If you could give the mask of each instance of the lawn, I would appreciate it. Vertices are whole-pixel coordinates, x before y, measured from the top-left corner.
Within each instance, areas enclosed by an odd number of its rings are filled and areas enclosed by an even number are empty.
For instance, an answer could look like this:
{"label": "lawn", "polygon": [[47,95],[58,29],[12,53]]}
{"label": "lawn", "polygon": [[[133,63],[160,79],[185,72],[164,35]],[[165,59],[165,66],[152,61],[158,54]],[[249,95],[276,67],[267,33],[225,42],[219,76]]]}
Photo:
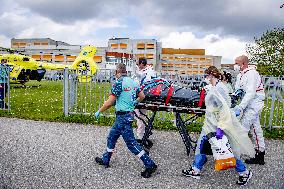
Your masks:
{"label": "lawn", "polygon": [[[84,113],[92,112],[90,116],[82,115],[72,115],[65,118],[63,114],[63,85],[61,81],[45,81],[37,82],[33,81],[26,84],[26,88],[19,85],[11,85],[11,98],[10,102],[11,108],[11,112],[0,110],[0,116],[11,117],[26,119],[51,121],[68,122],[84,123],[98,125],[111,125],[115,119],[113,117],[103,117],[98,120],[94,119],[93,114],[102,104],[109,94],[110,84],[106,83],[92,86],[84,85],[80,88],[78,88],[78,93],[77,102],[75,105],[76,108],[69,110]],[[176,127],[174,126],[172,121],[174,117],[173,113],[159,112],[154,123],[154,128],[162,130],[176,130]],[[271,138],[280,138],[284,139],[284,128],[279,129],[265,129],[265,136]],[[199,132],[201,130],[202,116],[193,124],[188,127],[189,131]],[[264,122],[266,115],[266,123],[269,118],[267,119],[269,108],[264,108],[261,120]],[[281,119],[274,119],[273,118],[273,123],[279,124],[283,120],[283,115]],[[105,114],[113,114],[114,110],[113,108]],[[282,109],[277,109],[275,116],[277,117],[277,112],[283,113]],[[190,115],[183,115],[184,118]]]}

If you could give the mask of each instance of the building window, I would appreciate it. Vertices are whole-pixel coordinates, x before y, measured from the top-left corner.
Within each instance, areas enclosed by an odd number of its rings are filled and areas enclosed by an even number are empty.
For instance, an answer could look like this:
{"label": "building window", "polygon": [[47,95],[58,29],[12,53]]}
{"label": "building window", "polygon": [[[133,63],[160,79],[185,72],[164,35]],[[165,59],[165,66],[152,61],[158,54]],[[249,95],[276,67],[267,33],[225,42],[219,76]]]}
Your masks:
{"label": "building window", "polygon": [[26,43],[19,43],[20,48],[21,47],[25,47],[26,45]]}
{"label": "building window", "polygon": [[111,48],[117,49],[118,48],[118,44],[114,43],[112,45],[111,43]]}
{"label": "building window", "polygon": [[147,44],[146,47],[148,49],[154,49],[155,47],[155,45],[151,43],[149,44]]}
{"label": "building window", "polygon": [[127,44],[123,43],[120,43],[120,48],[122,49],[126,49],[127,48]]}
{"label": "building window", "polygon": [[32,55],[32,58],[36,60],[41,60],[41,55]]}
{"label": "building window", "polygon": [[145,49],[145,43],[137,43],[137,49]]}
{"label": "building window", "polygon": [[18,47],[20,45],[17,43],[13,43],[12,46],[14,47]]}
{"label": "building window", "polygon": [[102,56],[94,56],[93,59],[95,62],[100,63],[102,62]]}
{"label": "building window", "polygon": [[46,54],[48,55],[43,55],[43,56],[42,60],[47,61],[52,61],[52,55],[50,54]]}
{"label": "building window", "polygon": [[154,58],[154,54],[146,54],[146,58],[149,59],[153,59]]}
{"label": "building window", "polygon": [[145,54],[136,54],[136,57],[139,58],[145,58]]}

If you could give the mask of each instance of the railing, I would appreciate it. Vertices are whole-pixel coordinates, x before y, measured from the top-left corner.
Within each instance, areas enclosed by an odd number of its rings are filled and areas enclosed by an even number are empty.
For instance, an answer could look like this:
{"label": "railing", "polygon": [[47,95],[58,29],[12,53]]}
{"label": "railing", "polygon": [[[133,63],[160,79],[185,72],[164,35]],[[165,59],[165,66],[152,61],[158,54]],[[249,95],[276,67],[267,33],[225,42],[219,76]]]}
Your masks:
{"label": "railing", "polygon": [[[109,96],[112,83],[115,81],[114,70],[104,69],[106,70],[100,70],[95,76],[89,76],[79,75],[74,71],[66,69],[64,71],[64,112],[65,116],[72,114],[76,114],[93,115]],[[264,127],[269,128],[283,128],[283,114],[284,104],[283,97],[284,93],[283,86],[284,82],[283,77],[263,77],[266,95],[265,106],[261,115],[261,122]],[[165,74],[160,76],[177,85],[188,88],[197,88],[201,85],[205,85],[203,75],[195,75],[191,76],[187,75],[169,74]],[[157,115],[159,120],[164,121],[173,122],[174,116],[168,112],[158,112]],[[103,115],[110,116],[114,116],[114,109],[108,111]],[[87,77],[87,82],[80,82],[80,78]],[[203,121],[201,119],[196,121]]]}

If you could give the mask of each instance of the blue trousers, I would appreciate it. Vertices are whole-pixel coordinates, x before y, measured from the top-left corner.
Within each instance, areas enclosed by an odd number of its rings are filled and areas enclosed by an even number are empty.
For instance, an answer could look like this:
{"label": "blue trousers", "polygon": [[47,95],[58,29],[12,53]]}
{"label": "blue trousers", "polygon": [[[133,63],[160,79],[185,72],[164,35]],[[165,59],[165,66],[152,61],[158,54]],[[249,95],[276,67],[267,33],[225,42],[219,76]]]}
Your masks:
{"label": "blue trousers", "polygon": [[[206,162],[206,154],[201,154],[201,150],[203,147],[203,143],[204,145],[205,140],[208,140],[206,136],[201,133],[201,134],[197,142],[196,152],[195,155],[195,159],[193,165],[193,167],[195,167],[200,170],[201,170]],[[240,158],[236,158],[236,165],[235,169],[238,173],[242,173],[242,172],[246,171],[246,167],[242,160]]]}
{"label": "blue trousers", "polygon": [[142,148],[137,142],[134,136],[132,125],[134,119],[134,115],[132,111],[123,115],[116,115],[116,118],[115,122],[110,131],[107,140],[107,149],[102,158],[104,163],[105,164],[109,164],[110,159],[118,139],[121,134],[128,148],[132,153],[140,158],[143,162],[146,168],[152,168],[155,164]]}
{"label": "blue trousers", "polygon": [[7,84],[3,83],[0,83],[0,108],[4,108],[5,102],[5,97],[7,93]]}

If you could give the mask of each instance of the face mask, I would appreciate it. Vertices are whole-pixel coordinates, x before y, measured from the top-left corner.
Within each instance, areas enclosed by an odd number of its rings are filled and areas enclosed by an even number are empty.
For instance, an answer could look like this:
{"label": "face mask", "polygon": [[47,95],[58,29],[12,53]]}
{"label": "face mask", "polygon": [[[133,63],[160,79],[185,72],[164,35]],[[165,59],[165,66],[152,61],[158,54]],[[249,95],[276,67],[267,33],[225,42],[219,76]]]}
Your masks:
{"label": "face mask", "polygon": [[205,78],[204,80],[209,86],[210,82],[210,79],[209,78]]}
{"label": "face mask", "polygon": [[234,71],[236,72],[240,72],[240,66],[236,64],[235,66],[234,64]]}

